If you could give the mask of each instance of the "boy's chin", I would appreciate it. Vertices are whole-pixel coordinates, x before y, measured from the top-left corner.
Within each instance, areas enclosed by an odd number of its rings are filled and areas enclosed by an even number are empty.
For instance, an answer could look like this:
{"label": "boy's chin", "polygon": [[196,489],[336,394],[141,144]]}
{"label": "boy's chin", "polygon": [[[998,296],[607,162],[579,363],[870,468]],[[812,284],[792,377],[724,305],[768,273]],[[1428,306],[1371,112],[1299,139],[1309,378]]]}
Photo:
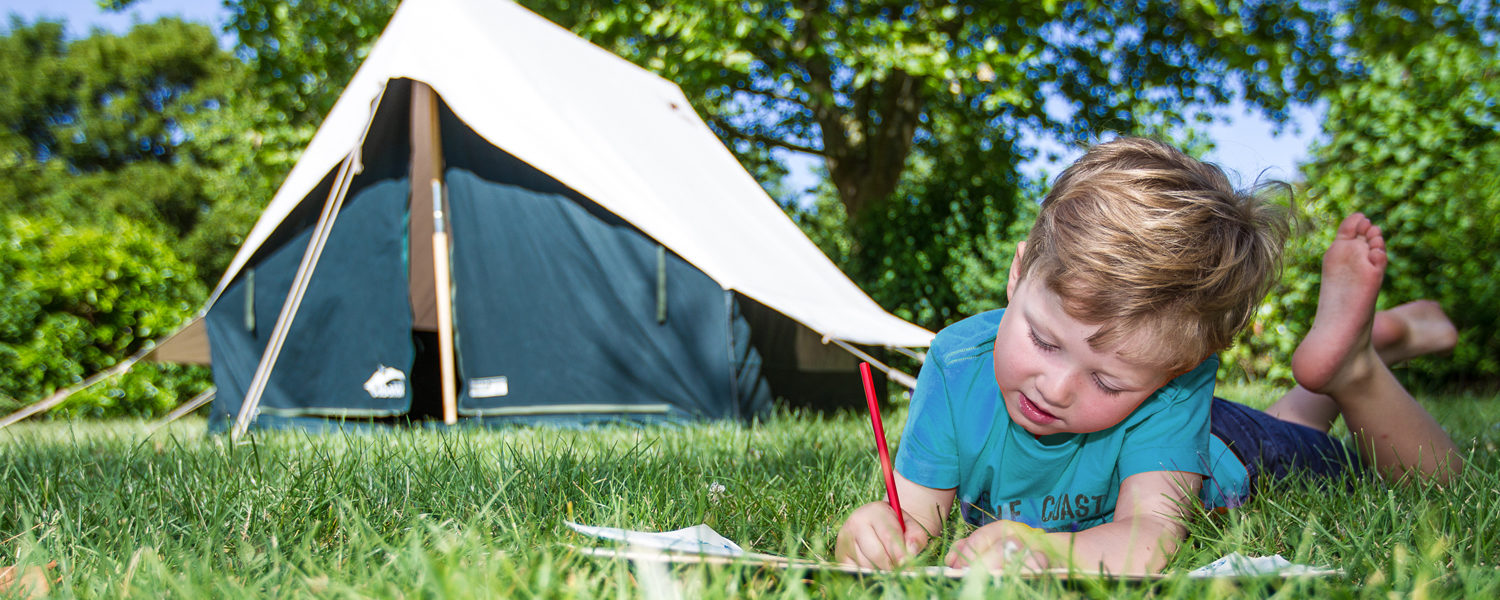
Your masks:
{"label": "boy's chin", "polygon": [[1044,437],[1061,434],[1070,434],[1071,432],[1059,427],[1054,426],[1040,427],[1033,425],[1022,424],[1023,429],[1035,437]]}

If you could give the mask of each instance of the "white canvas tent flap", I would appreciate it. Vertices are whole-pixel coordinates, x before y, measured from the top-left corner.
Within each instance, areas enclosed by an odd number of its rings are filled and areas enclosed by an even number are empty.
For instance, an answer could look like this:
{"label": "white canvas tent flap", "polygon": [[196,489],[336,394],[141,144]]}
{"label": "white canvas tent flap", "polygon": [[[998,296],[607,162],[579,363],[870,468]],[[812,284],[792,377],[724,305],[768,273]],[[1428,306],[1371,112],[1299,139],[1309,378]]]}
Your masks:
{"label": "white canvas tent flap", "polygon": [[913,347],[926,346],[933,334],[887,313],[862,292],[798,230],[698,117],[678,87],[511,3],[470,0],[428,0],[404,2],[233,260],[210,300],[211,305],[281,222],[358,142],[374,100],[390,79],[407,78],[428,83],[456,115],[482,137],[617,214],[706,273],[727,290],[736,290],[826,336],[859,344]]}

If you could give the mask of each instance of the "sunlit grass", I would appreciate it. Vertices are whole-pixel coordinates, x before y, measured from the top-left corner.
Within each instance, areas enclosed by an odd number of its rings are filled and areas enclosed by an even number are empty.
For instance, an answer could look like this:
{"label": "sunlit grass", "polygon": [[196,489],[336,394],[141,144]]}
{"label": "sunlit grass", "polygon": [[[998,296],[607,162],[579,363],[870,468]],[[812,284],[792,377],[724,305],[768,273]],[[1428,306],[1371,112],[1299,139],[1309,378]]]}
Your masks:
{"label": "sunlit grass", "polygon": [[[593,544],[563,527],[563,520],[659,531],[704,523],[752,551],[827,560],[838,525],[854,506],[881,497],[883,489],[864,415],[780,414],[762,425],[699,424],[678,426],[436,431],[404,428],[380,434],[259,432],[239,446],[205,434],[202,420],[180,422],[153,434],[142,422],[25,423],[0,432],[0,564],[34,565],[57,560],[55,595],[63,597],[260,597],[582,597],[643,595],[638,573],[628,564],[579,555],[569,544]],[[1318,489],[1279,484],[1239,511],[1194,522],[1192,539],[1171,562],[1173,571],[1188,570],[1230,552],[1282,555],[1297,562],[1344,568],[1349,576],[1239,588],[1241,592],[1318,596],[1371,596],[1496,597],[1500,592],[1495,516],[1500,510],[1500,466],[1494,457],[1500,399],[1492,395],[1458,395],[1424,399],[1472,457],[1465,476],[1446,488],[1386,485],[1368,480]],[[1233,591],[1238,585],[1173,579],[1154,584],[1075,583],[978,578],[962,581],[789,572],[739,567],[675,567],[669,574],[685,597],[948,596],[982,591],[986,597],[1087,596],[1196,597]],[[1275,389],[1239,386],[1220,391],[1243,402],[1280,393]],[[893,437],[905,419],[899,408],[886,417]],[[941,548],[923,556],[935,563]]]}

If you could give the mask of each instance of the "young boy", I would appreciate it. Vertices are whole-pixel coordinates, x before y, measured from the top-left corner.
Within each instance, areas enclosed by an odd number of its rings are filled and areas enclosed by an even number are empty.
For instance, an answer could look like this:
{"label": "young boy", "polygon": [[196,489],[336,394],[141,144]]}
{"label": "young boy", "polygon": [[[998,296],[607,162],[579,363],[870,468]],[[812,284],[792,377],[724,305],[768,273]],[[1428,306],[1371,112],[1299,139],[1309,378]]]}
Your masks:
{"label": "young boy", "polygon": [[[902,522],[885,501],[857,508],[840,530],[835,554],[843,561],[885,569],[919,552],[940,532],[955,503],[974,530],[947,553],[948,565],[999,568],[1015,562],[1029,569],[1064,567],[1120,573],[1157,572],[1186,534],[1185,523],[1200,501],[1220,507],[1244,501],[1255,479],[1302,469],[1330,475],[1371,463],[1384,475],[1447,479],[1463,467],[1453,442],[1391,375],[1371,339],[1376,328],[1387,359],[1398,360],[1435,349],[1423,321],[1436,305],[1416,304],[1375,318],[1373,309],[1386,261],[1381,231],[1358,213],[1345,219],[1325,256],[1319,306],[1311,329],[1293,356],[1293,372],[1300,386],[1264,413],[1212,397],[1218,352],[1248,323],[1276,273],[1287,228],[1285,215],[1260,198],[1234,191],[1221,171],[1159,142],[1121,139],[1094,147],[1060,175],[1011,266],[1007,308],[971,317],[939,332],[921,370],[895,464]],[[1350,457],[1326,431],[1340,413],[1356,436],[1359,458]]]}

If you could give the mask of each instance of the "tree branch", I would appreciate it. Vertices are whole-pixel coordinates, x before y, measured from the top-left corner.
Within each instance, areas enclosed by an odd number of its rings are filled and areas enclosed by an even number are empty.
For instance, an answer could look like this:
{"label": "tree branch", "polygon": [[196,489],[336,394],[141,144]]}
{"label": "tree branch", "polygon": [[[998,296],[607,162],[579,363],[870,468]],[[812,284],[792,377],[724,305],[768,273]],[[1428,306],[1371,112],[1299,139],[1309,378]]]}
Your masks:
{"label": "tree branch", "polygon": [[762,143],[769,146],[777,147],[796,152],[820,156],[825,156],[825,150],[795,143],[769,135],[747,132],[724,121],[717,117],[709,116],[707,121],[726,133],[731,137],[738,140],[742,140],[754,143]]}

